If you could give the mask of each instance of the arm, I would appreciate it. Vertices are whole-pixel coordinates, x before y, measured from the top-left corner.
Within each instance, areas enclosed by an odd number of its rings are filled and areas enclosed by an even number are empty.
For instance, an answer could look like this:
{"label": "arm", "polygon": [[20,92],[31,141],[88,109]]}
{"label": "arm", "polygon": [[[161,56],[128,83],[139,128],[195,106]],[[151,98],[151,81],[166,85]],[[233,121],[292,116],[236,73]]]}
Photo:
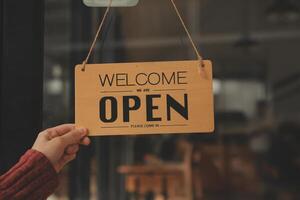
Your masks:
{"label": "arm", "polygon": [[17,164],[5,174],[0,177],[0,199],[3,200],[37,200],[46,199],[49,195],[53,193],[58,184],[58,174],[66,164],[75,158],[79,148],[79,144],[88,145],[91,141],[86,137],[87,133],[87,129],[75,129],[74,125],[62,125],[41,132],[31,150],[27,151]]}
{"label": "arm", "polygon": [[58,184],[58,177],[57,173],[48,159],[44,155],[37,151],[33,150],[28,150],[16,165],[11,169],[7,173],[0,177],[0,199],[6,200],[13,199],[44,199],[50,195],[54,191]]}

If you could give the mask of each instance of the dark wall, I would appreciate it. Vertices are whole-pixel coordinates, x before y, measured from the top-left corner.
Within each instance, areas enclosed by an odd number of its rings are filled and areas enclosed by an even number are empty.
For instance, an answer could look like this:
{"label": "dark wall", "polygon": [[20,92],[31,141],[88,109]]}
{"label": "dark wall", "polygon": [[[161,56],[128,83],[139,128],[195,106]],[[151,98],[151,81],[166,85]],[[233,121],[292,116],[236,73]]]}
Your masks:
{"label": "dark wall", "polygon": [[44,0],[33,0],[21,1],[1,0],[1,28],[0,59],[1,57],[0,74],[0,139],[0,173],[6,172],[33,143],[37,133],[41,130],[42,124],[43,68],[43,30],[44,4]]}
{"label": "dark wall", "polygon": [[[2,83],[1,85],[2,80],[2,78],[1,80],[2,75],[1,71],[2,67],[3,53],[2,49],[3,43],[3,25],[3,1],[0,1],[0,88],[2,88]],[[3,157],[2,150],[1,148],[3,139],[2,138],[1,131],[0,134],[0,174],[2,174],[2,162],[1,158]],[[1,92],[0,95],[0,105],[2,104],[1,97]],[[0,113],[2,113],[1,106],[0,107]],[[1,129],[1,122],[0,124],[0,131]]]}

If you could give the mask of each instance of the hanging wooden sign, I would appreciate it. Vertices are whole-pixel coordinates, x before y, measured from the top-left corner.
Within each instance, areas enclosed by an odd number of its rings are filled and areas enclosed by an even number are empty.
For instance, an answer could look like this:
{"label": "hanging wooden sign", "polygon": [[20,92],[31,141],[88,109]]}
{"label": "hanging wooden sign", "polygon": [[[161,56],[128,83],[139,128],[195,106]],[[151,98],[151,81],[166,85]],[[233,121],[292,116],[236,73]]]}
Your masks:
{"label": "hanging wooden sign", "polygon": [[107,64],[86,64],[83,72],[83,65],[77,65],[75,72],[75,111],[76,125],[88,128],[91,136],[102,135],[120,135],[143,134],[189,133],[195,133],[212,132],[214,128],[213,95],[212,86],[212,66],[210,61],[204,61],[204,67],[200,70],[199,60],[191,61],[151,62]]}
{"label": "hanging wooden sign", "polygon": [[[196,61],[145,62],[141,63],[97,64],[87,64],[88,62],[111,6],[116,2],[109,0],[108,5],[87,56],[81,65],[76,65],[75,76],[75,119],[77,126],[83,126],[88,128],[91,136],[112,135],[153,134],[180,133],[193,133],[212,132],[214,128],[213,98],[212,85],[212,66],[210,61],[203,61],[203,60],[182,18],[174,0],[170,0],[198,58]],[[131,0],[131,2],[137,2],[137,0]]]}

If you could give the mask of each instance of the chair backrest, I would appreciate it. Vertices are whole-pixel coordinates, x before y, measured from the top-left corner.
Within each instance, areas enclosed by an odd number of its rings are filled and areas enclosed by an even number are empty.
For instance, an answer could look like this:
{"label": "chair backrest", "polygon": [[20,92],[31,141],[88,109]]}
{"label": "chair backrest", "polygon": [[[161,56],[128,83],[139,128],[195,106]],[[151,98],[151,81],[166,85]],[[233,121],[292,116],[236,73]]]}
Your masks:
{"label": "chair backrest", "polygon": [[179,140],[177,144],[179,150],[182,155],[183,160],[181,164],[183,168],[183,174],[185,190],[185,199],[188,200],[192,200],[193,198],[193,193],[192,174],[192,159],[193,149],[193,145],[188,142],[189,141],[183,140]]}
{"label": "chair backrest", "polygon": [[182,162],[184,165],[191,166],[192,158],[193,149],[193,145],[191,144],[187,141],[183,139],[177,142],[177,148],[179,152],[180,153],[182,158]]}

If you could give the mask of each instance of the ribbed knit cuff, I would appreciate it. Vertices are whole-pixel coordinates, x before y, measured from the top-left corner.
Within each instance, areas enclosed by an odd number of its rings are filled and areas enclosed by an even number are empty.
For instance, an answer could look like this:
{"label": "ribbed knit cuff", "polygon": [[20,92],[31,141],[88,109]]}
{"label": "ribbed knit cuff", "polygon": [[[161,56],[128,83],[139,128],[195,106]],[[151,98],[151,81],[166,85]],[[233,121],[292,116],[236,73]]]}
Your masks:
{"label": "ribbed knit cuff", "polygon": [[1,198],[3,199],[26,200],[41,200],[46,199],[49,195],[53,193],[56,188],[58,184],[58,175],[50,161],[41,153],[37,151],[33,150],[28,150],[22,157],[18,163],[8,172],[2,176],[0,180],[1,184],[0,188]]}

